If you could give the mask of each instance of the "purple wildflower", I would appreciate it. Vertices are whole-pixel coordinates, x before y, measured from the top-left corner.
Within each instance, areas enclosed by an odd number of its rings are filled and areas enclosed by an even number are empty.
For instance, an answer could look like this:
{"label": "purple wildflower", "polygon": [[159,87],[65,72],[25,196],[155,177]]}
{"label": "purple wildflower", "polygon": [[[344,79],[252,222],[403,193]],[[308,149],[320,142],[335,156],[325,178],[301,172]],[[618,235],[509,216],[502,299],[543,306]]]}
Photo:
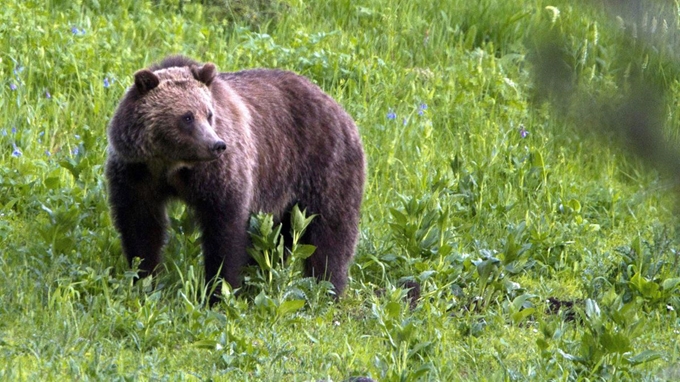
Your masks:
{"label": "purple wildflower", "polygon": [[14,125],[11,129],[12,134],[16,134],[17,130],[15,126]]}
{"label": "purple wildflower", "polygon": [[10,89],[13,91],[17,89],[17,85],[14,83],[10,83]]}
{"label": "purple wildflower", "polygon": [[391,120],[392,120],[396,119],[397,115],[396,114],[394,111],[390,110],[387,115],[387,118]]}
{"label": "purple wildflower", "polygon": [[104,79],[103,84],[105,88],[109,88],[110,86],[110,82],[108,78],[108,77]]}
{"label": "purple wildflower", "polygon": [[72,154],[75,156],[77,156],[79,153],[79,147],[77,146],[72,150]]}
{"label": "purple wildflower", "polygon": [[12,156],[16,157],[20,157],[22,154],[22,153],[18,147],[13,142],[14,151],[13,149]]}
{"label": "purple wildflower", "polygon": [[80,29],[75,26],[72,26],[71,29],[72,34],[77,35],[83,35],[86,33],[85,29]]}
{"label": "purple wildflower", "polygon": [[527,137],[529,133],[525,128],[523,124],[521,124],[519,130],[519,131],[521,138],[525,138]]}
{"label": "purple wildflower", "polygon": [[47,89],[45,92],[45,96],[47,99],[51,99],[51,95],[49,91]]}

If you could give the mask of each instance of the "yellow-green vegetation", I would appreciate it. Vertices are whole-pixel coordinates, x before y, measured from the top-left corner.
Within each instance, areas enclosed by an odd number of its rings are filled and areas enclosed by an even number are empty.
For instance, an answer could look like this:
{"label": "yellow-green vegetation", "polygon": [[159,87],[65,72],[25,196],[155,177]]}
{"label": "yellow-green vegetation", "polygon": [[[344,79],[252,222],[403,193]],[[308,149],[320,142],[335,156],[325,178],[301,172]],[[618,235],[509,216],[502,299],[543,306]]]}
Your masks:
{"label": "yellow-green vegetation", "polygon": [[[339,0],[316,2],[264,0],[244,1],[25,0],[5,2],[0,11],[0,380],[201,380],[342,381],[363,375],[380,381],[453,380],[680,380],[680,246],[675,213],[677,192],[672,148],[677,136],[680,56],[677,3],[656,2],[649,8],[592,7],[587,1],[431,1]],[[290,69],[309,77],[340,102],[357,121],[368,158],[368,178],[362,214],[361,236],[346,295],[336,303],[327,285],[300,278],[299,264],[311,248],[300,246],[285,260],[268,216],[254,216],[251,229],[258,266],[248,270],[244,293],[236,296],[225,287],[225,300],[211,309],[205,306],[199,236],[183,205],[172,206],[172,231],[165,253],[165,270],[152,284],[148,280],[132,285],[135,271],[127,266],[108,213],[102,165],[106,155],[106,125],[135,71],[174,52],[215,63],[222,72],[263,66]],[[662,131],[635,130],[615,128],[637,121],[655,121]],[[306,223],[300,211],[293,227],[300,233]],[[624,134],[632,138],[634,145],[620,145]]]}

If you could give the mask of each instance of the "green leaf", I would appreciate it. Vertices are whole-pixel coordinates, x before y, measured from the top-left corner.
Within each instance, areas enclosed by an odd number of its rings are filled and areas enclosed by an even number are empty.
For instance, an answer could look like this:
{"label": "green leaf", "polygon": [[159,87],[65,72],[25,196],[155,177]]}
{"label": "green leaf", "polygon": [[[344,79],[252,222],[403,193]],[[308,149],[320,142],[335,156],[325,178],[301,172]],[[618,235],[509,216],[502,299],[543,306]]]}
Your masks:
{"label": "green leaf", "polygon": [[272,215],[265,215],[263,219],[260,220],[261,223],[259,227],[259,234],[263,237],[267,237],[272,233],[273,225],[273,219]]}
{"label": "green leaf", "polygon": [[423,282],[431,277],[437,273],[436,271],[432,270],[428,270],[421,272],[417,277],[420,282]]}
{"label": "green leaf", "polygon": [[275,229],[273,228],[267,238],[268,244],[268,248],[274,249],[281,238],[280,232],[282,228],[282,224],[278,224]]}
{"label": "green leaf", "polygon": [[631,350],[631,346],[630,339],[624,334],[619,332],[615,333],[606,332],[601,335],[599,342],[607,350],[612,353],[618,353],[622,354]]}
{"label": "green leaf", "polygon": [[662,357],[662,353],[657,351],[646,350],[634,356],[626,358],[626,361],[633,366],[635,366],[652,361],[653,361]]}
{"label": "green leaf", "polygon": [[261,252],[254,248],[248,248],[247,251],[251,257],[252,258],[253,258],[261,269],[266,269],[266,263],[263,256]]}
{"label": "green leaf", "polygon": [[20,198],[13,198],[5,204],[2,208],[7,211],[11,210],[15,204],[17,204],[20,200]]}
{"label": "green leaf", "polygon": [[59,177],[55,177],[49,177],[44,180],[44,185],[49,189],[56,189],[60,187],[60,181]]}
{"label": "green leaf", "polygon": [[650,299],[656,299],[660,297],[660,291],[659,293],[660,286],[656,283],[652,281],[647,280],[646,278],[642,277],[640,273],[636,273],[629,281],[630,285],[641,294],[643,298]]}
{"label": "green leaf", "polygon": [[270,311],[270,313],[275,306],[275,305],[271,298],[264,293],[264,291],[261,291],[254,299],[254,305],[260,309],[262,311]]}
{"label": "green leaf", "polygon": [[598,305],[594,300],[590,299],[586,299],[585,303],[586,307],[585,311],[587,316],[591,319],[595,319],[595,318],[599,319],[601,314],[600,309]]}
{"label": "green leaf", "polygon": [[526,301],[530,298],[535,297],[534,295],[525,293],[515,298],[512,302],[513,308],[517,311],[521,310],[523,308],[528,308],[532,305]]}
{"label": "green leaf", "polygon": [[498,267],[498,263],[499,265],[501,261],[493,257],[489,257],[488,259],[482,260],[473,261],[477,268],[478,273],[480,278],[483,282],[487,282],[491,273],[495,271]]}
{"label": "green leaf", "polygon": [[302,235],[309,224],[315,215],[305,218],[306,213],[306,209],[301,212],[297,204],[292,208],[291,215],[291,226],[294,232],[298,233],[298,234]]}
{"label": "green leaf", "polygon": [[518,312],[513,313],[511,316],[513,323],[517,324],[524,320],[526,318],[530,316],[535,313],[535,308],[528,308],[522,310]]}
{"label": "green leaf", "polygon": [[575,356],[571,354],[567,353],[566,353],[560,349],[556,350],[566,359],[570,361],[577,362],[581,361],[582,359],[581,357]]}
{"label": "green leaf", "polygon": [[200,349],[215,350],[218,344],[218,342],[214,340],[213,340],[203,339],[205,340],[200,340],[193,343],[193,346]]}
{"label": "green leaf", "polygon": [[305,304],[305,300],[289,300],[291,301],[286,301],[282,303],[281,304],[278,308],[277,311],[278,311],[279,315],[283,316],[297,311],[301,309]]}
{"label": "green leaf", "polygon": [[[507,293],[511,293],[514,291],[521,289],[521,285],[518,283],[513,281],[508,278],[505,278],[502,282],[503,286],[505,289]],[[519,297],[525,296],[534,297],[526,294]],[[522,301],[523,305],[524,301]],[[513,303],[514,305],[514,300]]]}
{"label": "green leaf", "polygon": [[68,254],[75,245],[75,241],[73,238],[66,236],[61,236],[54,239],[53,245],[53,249],[55,253],[60,254]]}
{"label": "green leaf", "polygon": [[416,354],[422,350],[427,348],[431,346],[432,345],[432,341],[428,341],[424,342],[420,342],[418,343],[409,350],[408,354],[409,358]]}
{"label": "green leaf", "polygon": [[80,169],[77,168],[76,165],[75,161],[72,159],[67,159],[69,160],[64,159],[64,160],[59,161],[59,165],[64,168],[66,169],[74,176],[75,180],[78,180],[80,172]]}
{"label": "green leaf", "polygon": [[421,366],[413,372],[410,373],[409,376],[408,380],[418,380],[426,374],[430,372],[434,369],[433,365],[431,363],[427,363]]}
{"label": "green leaf", "polygon": [[571,199],[567,204],[574,212],[579,213],[580,213],[581,209],[581,205],[579,201],[575,199]]}
{"label": "green leaf", "polygon": [[390,302],[386,305],[385,310],[387,313],[389,318],[398,318],[401,312],[401,306],[399,303],[395,302]]}
{"label": "green leaf", "polygon": [[394,208],[389,208],[390,212],[395,220],[397,225],[397,227],[406,225],[408,221],[406,215],[405,215],[400,211]]}
{"label": "green leaf", "polygon": [[670,278],[663,281],[662,286],[663,290],[666,291],[671,291],[675,289],[680,283],[680,277],[678,278]]}
{"label": "green leaf", "polygon": [[312,255],[315,252],[316,248],[314,245],[300,244],[295,247],[294,256],[299,259],[306,259]]}

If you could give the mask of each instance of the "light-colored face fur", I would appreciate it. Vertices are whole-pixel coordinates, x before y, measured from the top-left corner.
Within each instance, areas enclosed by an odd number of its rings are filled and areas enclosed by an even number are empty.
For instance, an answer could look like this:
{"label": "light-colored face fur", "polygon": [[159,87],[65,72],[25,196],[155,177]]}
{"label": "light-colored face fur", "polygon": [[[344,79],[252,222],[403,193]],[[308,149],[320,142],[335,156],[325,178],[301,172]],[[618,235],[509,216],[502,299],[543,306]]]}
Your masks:
{"label": "light-colored face fur", "polygon": [[172,67],[153,72],[159,81],[157,85],[143,95],[137,107],[137,117],[142,119],[149,139],[154,144],[149,148],[153,157],[168,165],[189,164],[196,162],[213,160],[219,157],[224,150],[224,143],[216,133],[213,99],[210,90],[206,84],[196,79],[188,67]]}

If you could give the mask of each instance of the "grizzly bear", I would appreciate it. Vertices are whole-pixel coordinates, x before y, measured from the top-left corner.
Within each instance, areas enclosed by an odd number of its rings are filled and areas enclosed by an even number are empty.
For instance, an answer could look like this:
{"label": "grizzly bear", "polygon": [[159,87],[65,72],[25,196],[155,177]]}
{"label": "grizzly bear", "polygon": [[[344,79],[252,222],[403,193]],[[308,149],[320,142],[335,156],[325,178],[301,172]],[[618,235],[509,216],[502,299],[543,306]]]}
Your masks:
{"label": "grizzly bear", "polygon": [[[138,269],[141,277],[157,272],[168,221],[165,208],[168,201],[175,198],[185,202],[193,211],[201,231],[206,283],[210,287],[221,278],[235,288],[240,285],[242,269],[251,262],[246,250],[249,245],[248,224],[251,214],[260,212],[271,213],[281,223],[295,204],[316,215],[301,240],[316,247],[316,251],[305,262],[305,275],[331,281],[338,296],[345,290],[350,265],[356,245],[365,173],[365,160],[358,131],[352,119],[339,104],[306,78],[287,71],[264,69],[247,70],[220,74],[213,63],[200,64],[183,56],[170,56],[160,63],[134,73],[134,82],[122,99],[108,127],[108,154],[106,169],[112,218],[121,238],[123,252],[131,265],[135,258],[142,259]],[[212,294],[211,304],[219,298]]]}

